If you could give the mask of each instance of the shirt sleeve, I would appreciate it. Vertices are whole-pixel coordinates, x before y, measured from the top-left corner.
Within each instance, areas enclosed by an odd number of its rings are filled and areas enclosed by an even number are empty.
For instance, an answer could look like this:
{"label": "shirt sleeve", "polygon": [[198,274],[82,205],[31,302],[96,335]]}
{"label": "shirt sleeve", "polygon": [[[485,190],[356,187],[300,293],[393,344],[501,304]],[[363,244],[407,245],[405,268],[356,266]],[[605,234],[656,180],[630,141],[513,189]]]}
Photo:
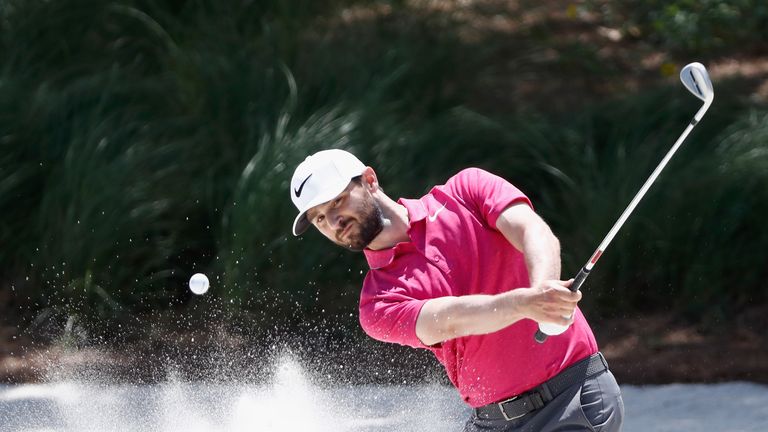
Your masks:
{"label": "shirt sleeve", "polygon": [[400,344],[416,348],[429,348],[420,341],[416,334],[416,322],[420,312],[427,299],[416,299],[409,296],[404,288],[396,286],[390,286],[375,280],[369,274],[364,283],[360,301],[359,316],[361,327],[371,337],[380,341]]}
{"label": "shirt sleeve", "polygon": [[532,204],[526,195],[516,187],[504,179],[498,176],[478,168],[468,168],[460,172],[446,182],[446,186],[450,189],[455,196],[464,201],[465,205],[490,226],[495,229],[497,220],[501,213],[513,204],[524,203],[533,208]]}

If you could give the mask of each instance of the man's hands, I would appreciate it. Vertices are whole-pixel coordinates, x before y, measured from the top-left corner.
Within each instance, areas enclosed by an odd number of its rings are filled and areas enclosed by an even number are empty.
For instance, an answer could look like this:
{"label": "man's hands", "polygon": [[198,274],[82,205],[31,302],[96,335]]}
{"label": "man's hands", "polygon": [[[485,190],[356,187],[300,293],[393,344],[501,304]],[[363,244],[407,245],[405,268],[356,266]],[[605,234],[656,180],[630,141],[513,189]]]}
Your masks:
{"label": "man's hands", "polygon": [[517,313],[523,317],[531,319],[540,323],[551,323],[566,326],[572,324],[574,310],[582,296],[580,291],[572,292],[569,288],[573,282],[573,278],[569,281],[547,280],[537,284],[530,288],[520,288],[509,292],[516,297]]}

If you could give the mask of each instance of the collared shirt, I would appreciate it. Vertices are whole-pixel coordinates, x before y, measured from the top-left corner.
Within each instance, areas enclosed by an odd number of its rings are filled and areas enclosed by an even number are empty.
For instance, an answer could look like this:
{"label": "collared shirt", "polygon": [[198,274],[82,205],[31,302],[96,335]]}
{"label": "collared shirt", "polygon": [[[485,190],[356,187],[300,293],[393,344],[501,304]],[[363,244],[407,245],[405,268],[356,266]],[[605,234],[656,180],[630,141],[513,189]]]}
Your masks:
{"label": "collared shirt", "polygon": [[366,249],[365,254],[371,269],[366,276],[360,298],[360,323],[366,333],[375,339],[431,350],[444,367],[449,378],[469,405],[476,407],[503,400],[524,392],[547,380],[577,361],[597,352],[597,343],[584,317],[577,307],[573,325],[562,335],[550,337],[545,344],[535,343],[533,336],[539,324],[526,318],[494,333],[455,338],[433,346],[425,346],[416,335],[416,322],[423,304],[433,298],[479,294],[495,294],[530,285],[524,257],[496,228],[496,222],[501,213],[514,203],[531,203],[522,192],[502,178],[476,168],[470,168],[462,171],[420,199],[399,199],[399,203],[407,208],[409,220],[409,242],[402,242],[389,249],[375,251]]}

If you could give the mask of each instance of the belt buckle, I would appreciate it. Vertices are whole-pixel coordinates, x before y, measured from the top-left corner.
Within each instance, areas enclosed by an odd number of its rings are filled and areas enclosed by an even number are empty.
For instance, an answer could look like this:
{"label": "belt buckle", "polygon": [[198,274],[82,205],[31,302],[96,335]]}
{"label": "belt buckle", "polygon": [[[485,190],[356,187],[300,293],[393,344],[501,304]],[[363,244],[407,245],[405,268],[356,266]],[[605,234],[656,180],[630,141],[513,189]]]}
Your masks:
{"label": "belt buckle", "polygon": [[520,397],[520,395],[508,399],[497,403],[497,404],[503,416],[506,421],[510,421],[515,420],[522,417],[526,415],[528,413],[526,413],[512,417],[509,417],[506,412],[504,408],[503,404],[514,401]]}

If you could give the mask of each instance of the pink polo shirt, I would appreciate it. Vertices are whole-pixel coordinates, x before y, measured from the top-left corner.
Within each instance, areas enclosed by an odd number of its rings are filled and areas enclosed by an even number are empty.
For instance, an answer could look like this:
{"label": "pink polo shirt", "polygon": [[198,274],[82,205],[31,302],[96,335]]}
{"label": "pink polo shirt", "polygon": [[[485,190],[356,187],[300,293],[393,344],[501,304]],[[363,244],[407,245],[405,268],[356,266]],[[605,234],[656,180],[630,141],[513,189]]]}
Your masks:
{"label": "pink polo shirt", "polygon": [[574,324],[562,335],[550,337],[544,345],[536,343],[533,337],[538,325],[534,321],[525,319],[491,334],[456,338],[434,346],[426,346],[416,337],[415,324],[422,306],[430,299],[446,296],[458,296],[476,294],[494,294],[530,285],[523,254],[513,247],[496,228],[497,217],[510,205],[520,202],[530,205],[528,198],[519,190],[503,179],[480,169],[471,168],[462,171],[418,200],[400,199],[399,203],[407,208],[410,222],[409,235],[411,241],[397,244],[393,248],[376,251],[366,249],[365,254],[371,269],[365,278],[360,301],[360,323],[367,334],[376,339],[431,350],[444,366],[449,378],[469,405],[476,407],[503,400],[526,391],[547,380],[577,361],[597,352],[597,345],[591,330],[580,310],[576,311]]}

